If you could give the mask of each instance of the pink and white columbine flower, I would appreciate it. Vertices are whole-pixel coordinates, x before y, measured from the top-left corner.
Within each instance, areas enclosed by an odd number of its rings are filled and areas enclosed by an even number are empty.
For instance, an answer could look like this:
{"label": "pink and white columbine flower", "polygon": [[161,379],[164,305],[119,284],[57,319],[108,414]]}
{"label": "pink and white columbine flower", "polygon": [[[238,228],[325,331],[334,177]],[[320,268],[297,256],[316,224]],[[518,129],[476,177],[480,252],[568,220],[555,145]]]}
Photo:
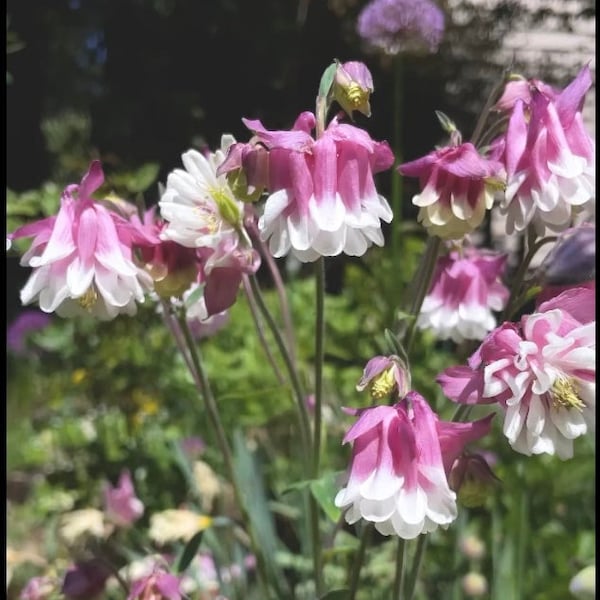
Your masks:
{"label": "pink and white columbine flower", "polygon": [[243,119],[244,123],[269,150],[269,195],[258,224],[262,240],[269,241],[270,252],[276,257],[282,257],[290,252],[302,262],[311,262],[322,256],[335,256],[343,253],[353,256],[362,256],[372,244],[382,246],[384,242],[380,221],[390,222],[393,215],[387,201],[376,191],[373,175],[390,167],[393,163],[393,155],[387,143],[373,141],[365,131],[349,124],[341,124],[335,117],[316,141],[310,133],[316,124],[314,114],[305,111],[297,119],[291,131],[270,131],[265,129],[260,121]]}
{"label": "pink and white columbine flower", "polygon": [[122,219],[90,196],[103,183],[104,175],[99,161],[93,161],[80,184],[69,185],[63,192],[58,214],[21,227],[10,235],[11,239],[34,236],[31,246],[21,259],[21,265],[32,267],[33,271],[21,292],[21,299],[24,305],[37,300],[42,311],[68,317],[80,314],[90,314],[103,320],[112,319],[122,312],[133,316],[137,309],[136,302],[144,302],[144,292],[151,286],[151,278],[133,262],[132,249],[127,236],[122,235],[119,223]]}
{"label": "pink and white columbine flower", "polygon": [[565,459],[573,457],[573,440],[594,429],[595,406],[595,291],[583,288],[577,288],[565,292],[540,305],[537,312],[522,317],[519,324],[505,323],[490,333],[469,361],[468,366],[451,367],[438,376],[437,380],[447,397],[456,402],[469,404],[497,402],[505,412],[503,431],[513,449],[526,455],[546,453]]}
{"label": "pink and white columbine flower", "polygon": [[449,487],[447,474],[465,444],[480,438],[489,431],[491,416],[473,423],[460,423],[442,422],[418,393],[410,392],[403,400],[392,406],[382,405],[355,411],[359,418],[344,437],[344,443],[354,442],[347,484],[336,494],[335,505],[345,510],[345,520],[352,525],[361,518],[374,523],[376,529],[383,535],[395,534],[404,539],[412,539],[423,533],[434,531],[439,526],[446,527],[457,517],[456,494]]}
{"label": "pink and white columbine flower", "polygon": [[144,506],[140,499],[136,497],[134,488],[129,471],[125,470],[120,475],[118,486],[112,487],[109,483],[104,490],[104,504],[107,517],[117,525],[124,527],[131,525],[143,515],[144,510]]}
{"label": "pink and white columbine flower", "polygon": [[582,109],[586,94],[592,84],[589,67],[585,66],[571,83],[558,94],[548,91],[547,86],[539,87],[532,83],[529,87],[529,94],[515,99],[506,135],[495,147],[503,156],[508,177],[505,197],[499,208],[507,217],[507,234],[522,231],[532,222],[541,236],[545,230],[560,231],[570,226],[575,211],[588,211],[595,200],[595,143],[584,127]]}
{"label": "pink and white columbine flower", "polygon": [[397,169],[402,176],[419,177],[422,192],[413,197],[412,203],[419,208],[418,219],[427,229],[430,234],[449,240],[458,240],[475,229],[482,223],[486,210],[492,207],[494,199],[494,191],[499,187],[499,179],[505,175],[501,162],[483,157],[471,143],[467,142],[438,149],[419,159],[400,165]]}
{"label": "pink and white columbine flower", "polygon": [[467,340],[483,340],[486,334],[496,326],[496,319],[492,311],[503,311],[510,293],[501,280],[507,256],[481,252],[474,248],[467,248],[461,253],[454,251],[438,259],[430,290],[424,301],[416,325],[421,329],[430,329],[441,339],[451,339],[457,343]]}

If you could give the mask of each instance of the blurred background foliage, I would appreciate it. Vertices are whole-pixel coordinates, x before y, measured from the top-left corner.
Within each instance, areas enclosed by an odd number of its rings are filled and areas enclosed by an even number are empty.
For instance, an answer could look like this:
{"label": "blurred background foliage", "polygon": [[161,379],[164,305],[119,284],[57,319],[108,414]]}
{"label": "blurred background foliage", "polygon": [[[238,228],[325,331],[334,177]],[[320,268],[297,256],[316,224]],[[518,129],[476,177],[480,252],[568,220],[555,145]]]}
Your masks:
{"label": "blurred background foliage", "polygon": [[[356,16],[365,3],[357,0],[118,0],[8,0],[7,13],[7,230],[56,211],[63,186],[79,180],[93,157],[101,159],[106,175],[105,189],[152,206],[158,199],[158,186],[188,148],[216,148],[224,131],[248,140],[241,118],[260,118],[268,129],[289,128],[300,111],[313,110],[320,75],[333,59],[365,61],[375,81],[371,118],[355,117],[374,139],[393,140],[393,65],[389,58],[365,52],[355,31]],[[66,557],[52,533],[60,513],[99,504],[103,481],[115,482],[124,465],[133,471],[137,493],[147,506],[143,526],[154,511],[198,502],[177,448],[183,438],[200,435],[208,444],[203,459],[220,473],[223,465],[196,392],[155,307],[147,303],[135,318],[121,317],[110,323],[53,319],[47,328],[29,335],[25,350],[7,354],[7,452],[8,546],[30,550],[47,564]],[[455,600],[465,597],[460,581],[469,570],[484,573],[490,582],[487,597],[497,600],[564,600],[569,579],[595,557],[594,443],[577,439],[575,459],[564,463],[554,458],[517,456],[506,445],[498,424],[485,446],[495,454],[500,485],[481,509],[463,509],[455,528],[432,535],[417,597]],[[383,330],[390,326],[425,243],[409,201],[417,182],[404,182],[403,235],[397,257],[376,247],[361,260],[338,257],[328,261],[324,471],[341,472],[350,454],[340,441],[351,420],[339,409],[365,402],[354,390],[367,358],[384,350]],[[444,110],[469,137],[479,109],[505,66],[494,59],[503,38],[517,20],[544,18],[521,2],[464,2],[456,13],[446,9],[446,33],[437,55],[403,57],[402,131],[398,149],[406,161],[430,151],[443,137],[433,111]],[[269,369],[245,300],[241,295],[225,328],[200,344],[227,431],[242,430],[266,486],[265,502],[294,505],[294,493],[282,493],[302,475],[290,388]],[[462,361],[469,353],[420,333],[412,359],[413,387],[425,395],[445,419],[454,412],[433,379],[445,367]],[[307,390],[311,389],[313,343],[313,281],[280,260],[294,320],[299,364]],[[370,552],[361,599],[388,598],[393,576],[392,546],[379,537]],[[282,542],[280,562],[293,582],[306,567],[292,552],[297,549],[300,505],[290,512],[279,505],[275,525]],[[18,251],[7,255],[7,323],[20,312],[18,293],[29,273],[18,265]],[[343,528],[328,565],[328,580],[339,585],[356,541],[351,528]],[[13,599],[28,575],[40,570],[39,562],[18,560],[8,592]],[[475,561],[458,551],[461,535],[476,534],[485,544],[485,554]],[[266,274],[261,275],[268,304],[278,313],[277,297]],[[389,195],[392,176],[384,173],[378,181],[382,194]],[[561,86],[555,72],[527,73]],[[555,10],[566,31],[574,11]],[[594,16],[594,1],[577,3],[583,15]],[[224,550],[213,540],[215,555]]]}

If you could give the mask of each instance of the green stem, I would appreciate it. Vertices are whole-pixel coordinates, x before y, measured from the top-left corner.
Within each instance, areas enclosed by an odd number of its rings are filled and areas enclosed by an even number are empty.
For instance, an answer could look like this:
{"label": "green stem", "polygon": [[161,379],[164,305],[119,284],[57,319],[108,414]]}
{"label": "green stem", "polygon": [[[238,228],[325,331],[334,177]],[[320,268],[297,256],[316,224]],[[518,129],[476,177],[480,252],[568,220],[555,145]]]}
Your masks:
{"label": "green stem", "polygon": [[399,537],[396,556],[396,568],[394,584],[392,596],[393,600],[402,600],[405,576],[405,565],[404,567],[405,557],[406,541]]}
{"label": "green stem", "polygon": [[280,384],[284,384],[285,382],[284,378],[272,354],[264,334],[262,321],[261,322],[253,291],[247,277],[243,277],[243,284],[251,314],[254,322],[258,337],[273,371]]}
{"label": "green stem", "polygon": [[[303,450],[307,459],[307,453],[311,443],[311,429],[308,411],[305,400],[305,396],[295,367],[278,327],[265,302],[256,277],[253,274],[249,279],[251,288],[255,299],[259,309],[263,315],[270,329],[280,352],[290,379],[294,395],[299,416],[300,431],[302,440]],[[311,476],[307,467],[306,472],[307,476]],[[308,459],[304,464],[309,465]]]}
{"label": "green stem", "polygon": [[[315,307],[316,311],[315,324],[315,394],[314,417],[313,446],[312,479],[318,479],[320,466],[322,417],[322,393],[324,354],[325,328],[325,312],[324,308],[325,294],[325,259],[321,256],[315,263]],[[318,510],[314,510],[312,524],[313,550],[313,561],[317,594],[320,595],[322,591],[322,562]]]}
{"label": "green stem", "polygon": [[421,534],[418,539],[412,566],[411,570],[407,578],[406,589],[406,600],[412,600],[414,594],[419,573],[425,553],[428,538],[426,534]]}
{"label": "green stem", "polygon": [[502,78],[492,89],[481,112],[472,136],[471,141],[472,144],[477,147],[479,140],[492,108],[496,101],[499,94],[503,90],[507,80],[507,73],[504,73]]}
{"label": "green stem", "polygon": [[202,362],[199,349],[195,343],[187,323],[185,307],[178,314],[179,327],[185,341],[193,369],[191,373],[202,396],[209,419],[215,433],[233,491],[235,500],[244,522],[247,526],[252,550],[257,559],[257,566],[258,578],[264,592],[270,598],[268,579],[266,574],[265,559],[259,545],[257,544],[254,529],[243,501],[241,492],[237,483],[232,452],[222,425],[217,405],[207,378]]}
{"label": "green stem", "polygon": [[404,347],[407,354],[409,354],[415,334],[418,317],[425,297],[429,289],[435,268],[438,255],[442,246],[442,239],[436,236],[432,236],[428,238],[427,245],[422,257],[420,265],[416,272],[418,280],[412,284],[416,284],[415,291],[409,313],[412,318],[404,339]]}
{"label": "green stem", "polygon": [[535,242],[536,234],[534,228],[530,225],[527,231],[527,245],[525,255],[514,277],[509,299],[505,308],[500,318],[500,323],[510,319],[518,309],[520,303],[523,299],[524,293],[521,288],[528,268],[535,255],[542,246],[556,240],[556,236],[548,236]]}
{"label": "green stem", "polygon": [[394,57],[394,69],[393,73],[394,83],[393,100],[394,104],[393,111],[394,119],[393,124],[394,128],[393,133],[394,137],[393,148],[394,154],[396,159],[392,170],[391,181],[391,190],[392,208],[394,219],[392,226],[392,256],[395,257],[399,256],[399,246],[400,226],[402,218],[402,180],[401,175],[397,172],[397,168],[402,162],[402,142],[403,84],[403,59],[400,53]]}
{"label": "green stem", "polygon": [[351,577],[349,588],[350,590],[348,600],[355,600],[360,579],[360,573],[366,554],[366,550],[371,539],[373,528],[372,523],[366,522],[361,533],[359,546],[352,568],[350,575]]}

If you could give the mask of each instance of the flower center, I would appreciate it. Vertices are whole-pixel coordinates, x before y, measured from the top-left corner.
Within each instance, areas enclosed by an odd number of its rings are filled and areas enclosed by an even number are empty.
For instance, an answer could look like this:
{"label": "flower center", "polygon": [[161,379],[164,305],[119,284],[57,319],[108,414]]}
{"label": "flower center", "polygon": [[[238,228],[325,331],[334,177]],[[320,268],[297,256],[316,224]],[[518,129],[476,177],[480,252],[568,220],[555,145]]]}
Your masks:
{"label": "flower center", "polygon": [[98,296],[93,286],[90,286],[83,296],[79,297],[77,300],[81,307],[89,311],[90,311],[95,304],[97,300]]}
{"label": "flower center", "polygon": [[370,392],[373,399],[379,400],[391,394],[396,384],[394,376],[393,369],[390,368],[384,371],[373,381]]}
{"label": "flower center", "polygon": [[577,388],[572,378],[558,378],[553,384],[550,393],[552,399],[553,407],[556,408],[576,409],[581,412],[585,407],[583,400],[579,397]]}
{"label": "flower center", "polygon": [[221,187],[222,188],[211,188],[210,193],[215,202],[216,203],[220,213],[224,220],[234,227],[238,226],[240,221],[241,215],[239,210],[234,200],[225,188]]}

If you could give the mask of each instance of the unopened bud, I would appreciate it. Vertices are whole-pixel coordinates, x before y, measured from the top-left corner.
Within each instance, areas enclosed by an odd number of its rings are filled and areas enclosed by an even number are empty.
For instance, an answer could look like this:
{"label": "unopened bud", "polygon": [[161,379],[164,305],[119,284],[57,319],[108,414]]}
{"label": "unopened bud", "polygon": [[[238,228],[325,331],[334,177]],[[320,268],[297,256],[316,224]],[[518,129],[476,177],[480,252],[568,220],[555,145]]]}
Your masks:
{"label": "unopened bud", "polygon": [[488,590],[488,585],[487,580],[481,573],[471,572],[463,577],[462,582],[462,587],[466,596],[475,598],[480,597],[486,594]]}
{"label": "unopened bud", "polygon": [[410,375],[404,362],[398,356],[393,355],[389,356],[378,356],[371,359],[366,365],[361,378],[356,387],[357,391],[362,391],[369,386],[371,395],[376,400],[380,400],[393,394],[397,395],[400,399],[404,397],[410,389]]}
{"label": "unopened bud", "polygon": [[460,549],[467,558],[474,560],[480,560],[485,554],[485,546],[482,540],[475,535],[471,534],[464,537],[460,540]]}
{"label": "unopened bud", "polygon": [[352,117],[353,111],[357,111],[368,117],[371,115],[370,102],[370,95],[374,91],[372,75],[364,63],[356,61],[352,61],[344,63],[337,63],[337,67],[333,87],[333,97],[347,114]]}

